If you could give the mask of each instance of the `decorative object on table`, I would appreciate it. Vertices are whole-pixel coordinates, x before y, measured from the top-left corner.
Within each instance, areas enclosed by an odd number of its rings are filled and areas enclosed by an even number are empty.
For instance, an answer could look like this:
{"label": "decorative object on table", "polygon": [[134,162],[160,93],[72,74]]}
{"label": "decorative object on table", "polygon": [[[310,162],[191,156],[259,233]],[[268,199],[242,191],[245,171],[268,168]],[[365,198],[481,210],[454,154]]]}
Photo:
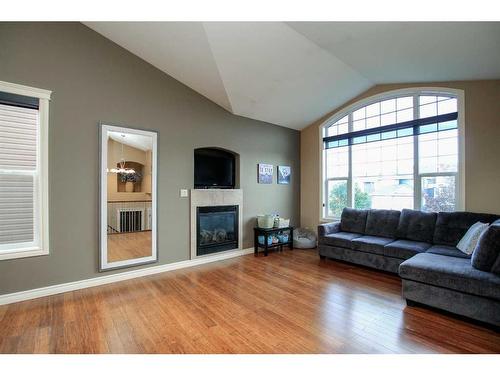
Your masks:
{"label": "decorative object on table", "polygon": [[282,228],[289,227],[290,223],[290,219],[287,219],[276,216],[274,219],[274,227],[277,228]]}
{"label": "decorative object on table", "polygon": [[315,233],[311,230],[303,228],[300,228],[294,231],[293,241],[293,245],[295,248],[306,249],[315,248],[317,243],[317,237]]}
{"label": "decorative object on table", "polygon": [[264,228],[268,229],[273,228],[275,219],[275,217],[276,216],[267,214],[265,215],[258,215],[257,218],[257,226],[260,228]]}
{"label": "decorative object on table", "polygon": [[280,184],[290,184],[291,172],[291,167],[289,166],[278,166],[278,172],[277,183]]}
{"label": "decorative object on table", "polygon": [[288,246],[292,251],[293,247],[294,229],[293,227],[281,228],[266,228],[254,227],[254,255],[257,256],[259,247],[264,249],[264,255],[267,256],[269,249],[277,249],[281,252],[284,246]]}
{"label": "decorative object on table", "polygon": [[258,163],[258,183],[263,184],[272,184],[273,176],[273,165],[269,164]]}

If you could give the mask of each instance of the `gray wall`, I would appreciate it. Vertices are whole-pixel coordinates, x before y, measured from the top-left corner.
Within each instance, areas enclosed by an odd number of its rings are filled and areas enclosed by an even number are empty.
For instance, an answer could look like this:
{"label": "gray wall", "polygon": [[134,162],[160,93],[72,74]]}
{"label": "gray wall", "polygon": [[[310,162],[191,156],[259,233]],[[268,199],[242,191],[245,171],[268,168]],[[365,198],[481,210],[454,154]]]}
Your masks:
{"label": "gray wall", "polygon": [[[86,27],[77,23],[0,23],[0,80],[53,90],[50,112],[49,158],[50,162],[50,256],[0,261],[0,294],[13,292],[99,276],[98,267],[98,122],[103,121],[126,126],[135,126],[159,131],[159,265],[189,259],[189,199],[179,197],[179,189],[193,187],[193,148],[205,146],[218,146],[240,153],[241,187],[244,192],[244,248],[252,246],[253,219],[258,213],[278,212],[285,217],[291,217],[293,224],[299,224],[299,132],[281,127],[233,115],[157,69]],[[292,185],[260,185],[256,183],[257,162],[292,166]]]}

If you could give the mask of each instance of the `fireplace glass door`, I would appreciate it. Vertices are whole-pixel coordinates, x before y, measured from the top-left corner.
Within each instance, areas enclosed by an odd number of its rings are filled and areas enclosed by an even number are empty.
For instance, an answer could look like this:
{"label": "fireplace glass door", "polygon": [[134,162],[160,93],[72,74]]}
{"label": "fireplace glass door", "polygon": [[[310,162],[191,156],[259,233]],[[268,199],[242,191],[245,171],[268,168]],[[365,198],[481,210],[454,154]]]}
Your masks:
{"label": "fireplace glass door", "polygon": [[205,255],[227,250],[238,249],[238,206],[209,206],[207,207],[197,207],[197,256]]}

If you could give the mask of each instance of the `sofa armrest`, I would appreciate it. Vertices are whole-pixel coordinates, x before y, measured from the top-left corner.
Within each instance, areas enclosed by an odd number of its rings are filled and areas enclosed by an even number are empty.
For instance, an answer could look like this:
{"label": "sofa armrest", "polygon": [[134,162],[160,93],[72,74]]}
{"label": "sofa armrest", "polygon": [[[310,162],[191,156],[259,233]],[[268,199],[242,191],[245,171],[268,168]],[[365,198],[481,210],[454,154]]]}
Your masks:
{"label": "sofa armrest", "polygon": [[318,225],[318,237],[322,237],[329,234],[335,233],[340,231],[340,221],[336,221],[336,222],[327,223]]}

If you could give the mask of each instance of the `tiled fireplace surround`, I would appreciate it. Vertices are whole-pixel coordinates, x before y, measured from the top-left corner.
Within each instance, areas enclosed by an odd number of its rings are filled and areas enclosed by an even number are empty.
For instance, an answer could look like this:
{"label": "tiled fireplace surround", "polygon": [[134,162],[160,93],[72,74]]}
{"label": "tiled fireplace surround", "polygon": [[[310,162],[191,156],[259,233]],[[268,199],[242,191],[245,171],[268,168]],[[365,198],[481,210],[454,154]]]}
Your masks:
{"label": "tiled fireplace surround", "polygon": [[240,189],[191,189],[190,194],[190,241],[191,259],[214,256],[221,253],[210,254],[198,256],[197,253],[197,233],[196,229],[197,221],[197,207],[212,206],[224,206],[235,205],[239,207],[238,221],[238,248],[223,251],[228,252],[242,249],[242,239],[243,197],[243,191]]}

